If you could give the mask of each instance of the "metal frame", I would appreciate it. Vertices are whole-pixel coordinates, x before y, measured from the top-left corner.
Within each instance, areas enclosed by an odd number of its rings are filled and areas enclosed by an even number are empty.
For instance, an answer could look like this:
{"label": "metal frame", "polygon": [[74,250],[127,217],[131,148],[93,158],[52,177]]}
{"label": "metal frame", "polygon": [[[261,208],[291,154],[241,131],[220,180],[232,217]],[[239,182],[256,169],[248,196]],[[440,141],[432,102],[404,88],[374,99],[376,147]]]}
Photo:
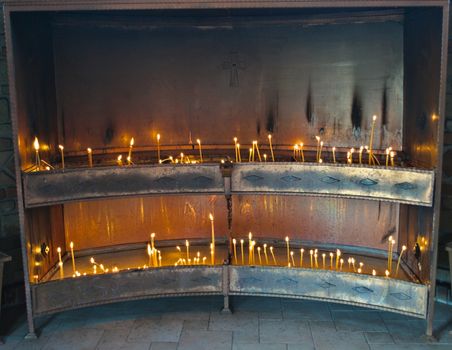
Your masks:
{"label": "metal frame", "polygon": [[[11,28],[11,13],[23,11],[101,10],[115,10],[124,9],[128,10],[153,9],[204,9],[227,8],[306,8],[347,7],[362,8],[371,7],[375,8],[384,7],[441,7],[443,12],[442,36],[441,74],[439,88],[439,120],[438,124],[439,136],[437,140],[438,155],[436,161],[437,166],[435,172],[436,184],[433,203],[434,210],[433,221],[433,239],[430,252],[432,256],[430,270],[430,281],[436,281],[437,252],[441,182],[442,150],[445,110],[445,97],[448,35],[448,13],[449,5],[447,0],[349,0],[340,2],[328,0],[264,1],[253,1],[249,0],[241,1],[188,1],[157,1],[93,0],[88,2],[81,0],[4,0],[5,27],[9,83],[11,94],[10,100],[14,146],[19,218],[20,225],[23,263],[25,267],[28,266],[27,246],[25,235],[25,206],[23,194],[22,179],[18,145],[17,102],[14,57]],[[32,292],[28,269],[24,267],[25,288],[29,333],[28,338],[36,337],[35,329],[33,320],[34,316]],[[427,318],[427,335],[433,335],[433,319],[435,286],[433,282],[429,287]]]}

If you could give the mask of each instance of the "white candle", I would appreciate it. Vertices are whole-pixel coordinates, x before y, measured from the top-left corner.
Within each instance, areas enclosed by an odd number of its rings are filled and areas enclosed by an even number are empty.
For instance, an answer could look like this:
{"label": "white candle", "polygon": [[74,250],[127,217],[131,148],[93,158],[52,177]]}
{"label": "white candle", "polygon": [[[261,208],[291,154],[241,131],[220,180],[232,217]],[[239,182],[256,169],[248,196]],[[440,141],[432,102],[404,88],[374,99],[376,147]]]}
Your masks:
{"label": "white candle", "polygon": [[287,235],[285,238],[287,250],[287,262],[289,265],[290,261],[290,253],[289,238]]}
{"label": "white candle", "polygon": [[375,125],[377,117],[375,114],[372,118],[372,122],[370,139],[369,148],[369,165],[370,165],[374,162],[373,155],[373,141]]}
{"label": "white candle", "polygon": [[277,261],[274,254],[272,245],[270,248],[270,251],[275,265],[277,265]]}
{"label": "white candle", "polygon": [[128,159],[128,164],[131,165],[132,154],[132,150],[134,143],[134,138],[132,137],[130,141],[128,154],[127,161]]}
{"label": "white candle", "polygon": [[303,149],[304,145],[303,143],[300,143],[300,149],[302,161],[303,163],[305,160],[304,153]]}
{"label": "white candle", "polygon": [[239,162],[238,152],[237,141],[238,140],[237,137],[234,137],[233,139],[234,143],[235,155],[236,162]]}
{"label": "white candle", "polygon": [[159,133],[156,135],[157,143],[157,151],[158,161],[159,165],[161,163],[160,160],[161,160],[160,153],[160,139],[161,137]]}
{"label": "white candle", "polygon": [[239,263],[237,261],[237,255],[236,244],[237,242],[235,238],[233,240],[233,246],[234,256],[235,264]]}
{"label": "white candle", "polygon": [[321,156],[324,143],[322,140],[320,143],[320,147],[319,152],[318,161],[321,162]]}
{"label": "white candle", "polygon": [[333,159],[333,163],[336,163],[336,154],[335,156],[336,147],[333,147],[332,149]]}
{"label": "white candle", "polygon": [[199,139],[197,139],[198,147],[199,145],[199,150],[200,162],[203,163],[203,158],[202,151],[201,140]]}
{"label": "white candle", "polygon": [[60,153],[61,155],[62,169],[65,169],[64,151],[64,147],[63,145],[59,145]]}
{"label": "white candle", "polygon": [[270,264],[269,263],[267,252],[267,244],[265,244],[263,245],[264,249],[264,254],[266,265]]}
{"label": "white candle", "polygon": [[189,242],[187,239],[185,242],[186,247],[186,251],[187,261],[190,257],[189,250]]}
{"label": "white candle", "polygon": [[70,244],[71,256],[72,261],[73,273],[75,273],[76,269],[74,253],[73,247],[74,249],[74,244],[71,240]]}
{"label": "white candle", "polygon": [[59,261],[58,265],[59,265],[60,278],[63,279],[64,277],[63,264],[61,254],[61,249],[59,246],[57,249]]}
{"label": "white candle", "polygon": [[211,222],[211,237],[212,251],[211,264],[214,265],[215,263],[215,240],[214,223],[214,218],[212,214],[210,212],[209,217],[209,218]]}
{"label": "white candle", "polygon": [[396,270],[395,277],[397,277],[399,269],[400,264],[402,257],[403,253],[407,250],[407,248],[404,244],[402,247],[402,250],[399,256],[397,265]]}
{"label": "white candle", "polygon": [[303,259],[304,249],[302,249],[304,248],[300,249],[300,268],[302,267],[303,263]]}
{"label": "white candle", "polygon": [[91,148],[87,148],[88,159],[88,163],[89,167],[92,167],[93,165],[92,153],[92,149]]}
{"label": "white candle", "polygon": [[258,253],[259,265],[262,265],[261,254],[261,247],[258,247],[257,249]]}
{"label": "white candle", "polygon": [[295,268],[294,254],[293,250],[292,252],[291,250],[290,255],[293,268],[294,266]]}
{"label": "white candle", "polygon": [[35,163],[37,170],[40,170],[41,161],[40,160],[39,149],[40,147],[39,142],[37,137],[35,137],[34,141],[33,146],[35,150]]}
{"label": "white candle", "polygon": [[243,266],[244,264],[244,240],[242,239],[240,240],[241,248],[241,260]]}
{"label": "white candle", "polygon": [[326,254],[324,253],[322,253],[322,255],[323,269],[327,268],[326,267]]}
{"label": "white candle", "polygon": [[272,145],[272,135],[269,134],[268,137],[269,141],[269,145],[271,153],[272,161],[273,162],[275,161],[273,148]]}

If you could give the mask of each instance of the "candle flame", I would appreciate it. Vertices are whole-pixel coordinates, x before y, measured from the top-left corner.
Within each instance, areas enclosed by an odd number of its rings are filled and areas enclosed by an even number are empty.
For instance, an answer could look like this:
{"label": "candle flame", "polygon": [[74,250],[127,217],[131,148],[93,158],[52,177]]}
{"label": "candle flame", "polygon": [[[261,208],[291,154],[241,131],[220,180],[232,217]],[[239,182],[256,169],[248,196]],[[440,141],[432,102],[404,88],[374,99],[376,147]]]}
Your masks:
{"label": "candle flame", "polygon": [[319,136],[315,136],[316,140],[319,141],[320,141],[320,137]]}
{"label": "candle flame", "polygon": [[374,268],[372,271],[372,275],[375,276],[376,276],[376,271]]}
{"label": "candle flame", "polygon": [[59,253],[61,253],[61,248],[59,246],[57,249],[58,254]]}
{"label": "candle flame", "polygon": [[289,237],[287,235],[285,238],[286,243],[287,242],[289,242]]}
{"label": "candle flame", "polygon": [[250,241],[252,238],[252,234],[250,231],[248,236],[249,238]]}
{"label": "candle flame", "polygon": [[181,250],[180,246],[176,246],[176,248],[178,251],[182,251]]}
{"label": "candle flame", "polygon": [[212,214],[210,212],[209,217],[209,218],[212,222],[214,219],[214,218]]}
{"label": "candle flame", "polygon": [[268,134],[268,139],[271,139],[272,137],[272,135],[270,134]]}
{"label": "candle flame", "polygon": [[35,137],[33,145],[35,150],[38,151],[40,147],[39,142],[37,137]]}
{"label": "candle flame", "polygon": [[93,265],[95,262],[94,258],[92,257],[91,256],[90,261]]}
{"label": "candle flame", "polygon": [[335,151],[336,149],[336,147],[333,147],[332,150]]}
{"label": "candle flame", "polygon": [[159,132],[156,136],[157,140],[159,141],[161,136],[160,136]]}
{"label": "candle flame", "polygon": [[155,237],[155,233],[151,233],[150,237],[151,236],[153,239]]}
{"label": "candle flame", "polygon": [[376,121],[377,117],[375,114],[372,118],[373,121]]}
{"label": "candle flame", "polygon": [[60,145],[58,146],[60,150],[64,150],[64,146],[62,145]]}
{"label": "candle flame", "polygon": [[187,240],[186,239],[185,244],[188,248],[189,244],[189,241]]}
{"label": "candle flame", "polygon": [[199,139],[196,140],[199,145],[201,144],[201,140]]}
{"label": "candle flame", "polygon": [[402,251],[405,251],[407,248],[404,244],[402,247]]}
{"label": "candle flame", "polygon": [[133,146],[134,144],[134,137],[132,137],[130,141],[130,146]]}
{"label": "candle flame", "polygon": [[304,144],[305,143],[301,143],[299,144],[302,149],[304,145]]}
{"label": "candle flame", "polygon": [[235,238],[233,240],[233,244],[237,244],[235,243],[237,242]]}
{"label": "candle flame", "polygon": [[92,153],[92,149],[91,148],[87,148],[87,152],[90,153]]}
{"label": "candle flame", "polygon": [[238,139],[236,138],[238,137],[234,137],[233,139],[235,143],[236,143]]}
{"label": "candle flame", "polygon": [[73,249],[74,245],[74,244],[71,240],[70,244],[70,248]]}

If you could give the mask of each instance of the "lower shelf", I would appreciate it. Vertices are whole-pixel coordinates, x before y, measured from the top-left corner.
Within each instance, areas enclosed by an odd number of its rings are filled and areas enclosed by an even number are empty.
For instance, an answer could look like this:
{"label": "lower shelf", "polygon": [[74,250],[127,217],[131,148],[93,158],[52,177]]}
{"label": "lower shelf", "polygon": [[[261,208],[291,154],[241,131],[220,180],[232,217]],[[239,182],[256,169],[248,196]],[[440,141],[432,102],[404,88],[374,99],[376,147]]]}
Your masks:
{"label": "lower shelf", "polygon": [[34,316],[58,312],[65,310],[121,301],[145,298],[166,297],[186,295],[249,295],[312,299],[358,305],[364,307],[380,309],[409,315],[422,318],[426,318],[428,286],[403,280],[331,270],[262,266],[200,265],[198,266],[169,266],[151,269],[127,270],[116,273],[89,275],[76,278],[66,278],[32,285],[33,309]]}
{"label": "lower shelf", "polygon": [[330,301],[340,303],[354,304],[359,306],[386,310],[422,318],[426,318],[428,290],[427,286],[397,279],[318,269],[293,269],[277,267],[253,267],[229,266],[229,295],[254,295],[293,298],[301,298]]}

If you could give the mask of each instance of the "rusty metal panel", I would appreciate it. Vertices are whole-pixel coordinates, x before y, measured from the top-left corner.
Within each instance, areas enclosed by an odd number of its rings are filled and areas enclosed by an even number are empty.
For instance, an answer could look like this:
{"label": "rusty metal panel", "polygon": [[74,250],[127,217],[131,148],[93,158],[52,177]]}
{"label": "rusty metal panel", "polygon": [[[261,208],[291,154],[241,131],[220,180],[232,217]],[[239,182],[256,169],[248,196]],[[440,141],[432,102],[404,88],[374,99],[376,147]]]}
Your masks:
{"label": "rusty metal panel", "polygon": [[42,206],[71,201],[110,197],[137,195],[188,194],[215,194],[224,193],[223,179],[218,165],[191,165],[187,166],[181,165],[177,166],[167,165],[151,165],[149,166],[119,167],[111,167],[32,173],[24,173],[23,178],[24,182],[25,202],[26,207]]}
{"label": "rusty metal panel", "polygon": [[235,164],[232,174],[232,193],[267,193],[290,194],[353,198],[394,202],[425,206],[432,206],[434,179],[434,172],[425,170],[398,168],[370,167],[366,166],[349,166],[334,164],[297,163],[266,163],[262,164]]}
{"label": "rusty metal panel", "polygon": [[230,266],[230,295],[237,295],[241,294],[315,299],[319,300],[353,304],[361,306],[386,310],[423,318],[426,316],[428,288],[424,285],[388,278],[341,272],[334,272],[326,270],[296,269],[269,267],[244,267]]}
{"label": "rusty metal panel", "polygon": [[113,274],[93,275],[76,278],[71,278],[32,285],[34,316],[87,306],[99,305],[113,302],[153,297],[165,297],[183,295],[222,294],[223,268],[219,267],[167,267],[156,269],[128,271]]}

